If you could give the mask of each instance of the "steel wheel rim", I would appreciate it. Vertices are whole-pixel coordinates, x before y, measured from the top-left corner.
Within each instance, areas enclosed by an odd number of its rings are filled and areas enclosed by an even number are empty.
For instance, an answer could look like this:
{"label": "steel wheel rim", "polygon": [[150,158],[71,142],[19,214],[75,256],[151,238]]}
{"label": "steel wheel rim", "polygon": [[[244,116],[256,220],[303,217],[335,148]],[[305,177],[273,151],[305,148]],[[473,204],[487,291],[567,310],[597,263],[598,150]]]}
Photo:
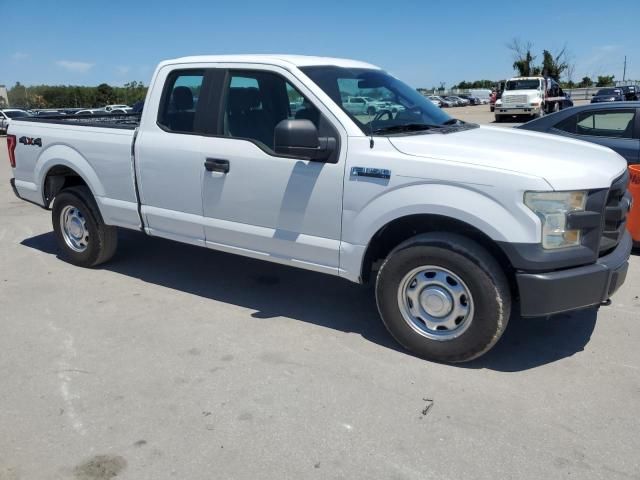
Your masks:
{"label": "steel wheel rim", "polygon": [[417,333],[429,339],[441,341],[451,340],[460,336],[468,329],[473,320],[474,308],[473,298],[468,287],[458,275],[447,269],[437,266],[421,266],[412,270],[405,275],[399,285],[398,292],[398,305],[403,318],[408,325]]}
{"label": "steel wheel rim", "polygon": [[86,220],[80,210],[76,206],[68,205],[62,209],[60,216],[60,224],[62,235],[68,247],[77,252],[82,253],[88,248],[89,237],[89,233],[86,226]]}

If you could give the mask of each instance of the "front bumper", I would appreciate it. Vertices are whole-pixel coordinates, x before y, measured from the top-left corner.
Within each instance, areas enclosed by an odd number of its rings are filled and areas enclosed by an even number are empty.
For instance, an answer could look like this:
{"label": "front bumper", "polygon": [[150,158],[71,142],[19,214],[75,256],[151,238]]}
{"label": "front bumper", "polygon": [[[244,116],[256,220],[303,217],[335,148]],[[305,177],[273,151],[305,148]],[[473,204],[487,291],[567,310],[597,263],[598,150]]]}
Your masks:
{"label": "front bumper", "polygon": [[548,316],[553,314],[585,308],[598,305],[609,298],[625,282],[628,266],[628,261],[632,248],[633,243],[629,232],[625,232],[621,241],[613,251],[605,256],[599,258],[596,264],[545,273],[517,273],[516,277],[520,295],[521,316],[526,317]]}
{"label": "front bumper", "polygon": [[495,113],[498,115],[532,115],[536,114],[540,112],[540,107],[530,107],[524,106],[526,107],[512,108],[506,108],[501,106],[495,108]]}

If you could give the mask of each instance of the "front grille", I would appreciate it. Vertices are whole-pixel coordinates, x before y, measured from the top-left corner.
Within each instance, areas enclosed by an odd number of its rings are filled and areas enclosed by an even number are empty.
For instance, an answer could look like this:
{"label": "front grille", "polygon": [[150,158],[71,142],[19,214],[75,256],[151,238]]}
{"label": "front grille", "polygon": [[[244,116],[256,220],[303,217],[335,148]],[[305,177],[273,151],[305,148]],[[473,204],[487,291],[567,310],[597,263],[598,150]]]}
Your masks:
{"label": "front grille", "polygon": [[603,213],[603,225],[600,243],[599,252],[600,256],[607,254],[617,246],[621,239],[626,227],[626,219],[628,214],[631,197],[627,189],[629,181],[629,174],[627,170],[623,175],[614,181],[607,195]]}
{"label": "front grille", "polygon": [[523,104],[527,103],[527,96],[525,95],[514,95],[512,96],[503,96],[503,104]]}

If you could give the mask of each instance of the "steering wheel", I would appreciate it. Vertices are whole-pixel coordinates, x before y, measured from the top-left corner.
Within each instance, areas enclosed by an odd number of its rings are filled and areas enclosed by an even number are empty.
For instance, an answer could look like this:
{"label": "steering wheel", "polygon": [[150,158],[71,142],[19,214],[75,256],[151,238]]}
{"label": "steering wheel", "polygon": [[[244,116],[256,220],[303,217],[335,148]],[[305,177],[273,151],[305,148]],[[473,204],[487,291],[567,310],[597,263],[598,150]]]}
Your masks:
{"label": "steering wheel", "polygon": [[390,110],[386,109],[382,110],[380,110],[375,116],[371,122],[375,122],[381,120],[384,115],[388,115],[388,120],[393,120],[393,114]]}

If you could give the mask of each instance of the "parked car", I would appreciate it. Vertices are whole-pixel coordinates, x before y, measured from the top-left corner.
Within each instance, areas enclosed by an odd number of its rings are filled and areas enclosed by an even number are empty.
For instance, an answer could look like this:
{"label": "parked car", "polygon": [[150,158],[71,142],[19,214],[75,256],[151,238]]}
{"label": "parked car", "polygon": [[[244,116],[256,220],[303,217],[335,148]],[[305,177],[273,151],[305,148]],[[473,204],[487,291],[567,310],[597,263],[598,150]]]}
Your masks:
{"label": "parked car", "polygon": [[124,114],[133,113],[133,109],[130,107],[125,107],[123,108],[115,108],[111,109],[108,113],[115,114]]}
{"label": "parked car", "polygon": [[612,102],[620,101],[624,101],[625,99],[622,89],[618,88],[606,88],[596,91],[598,92],[592,96],[591,103]]}
{"label": "parked car", "polygon": [[144,105],[144,101],[137,101],[132,107],[133,114],[134,113],[141,113],[143,110]]}
{"label": "parked car", "polygon": [[25,110],[19,109],[2,109],[0,112],[0,132],[6,133],[9,124],[12,119],[31,116],[31,114]]}
{"label": "parked car", "polygon": [[41,116],[52,116],[63,115],[67,114],[63,111],[58,109],[40,109],[36,111],[36,115]]}
{"label": "parked car", "polygon": [[460,99],[454,96],[448,96],[444,97],[444,99],[449,102],[451,107],[457,107],[464,106],[464,102]]}
{"label": "parked car", "polygon": [[638,86],[632,85],[626,85],[628,86],[624,86],[620,87],[624,96],[626,101],[637,101],[640,99],[639,96],[639,92],[640,88]]}
{"label": "parked car", "polygon": [[488,104],[492,90],[490,89],[485,89],[479,88],[477,89],[470,89],[469,92],[470,95],[479,99],[482,105],[483,104]]}
{"label": "parked car", "polygon": [[517,128],[565,136],[587,141],[608,147],[612,149],[625,158],[628,164],[640,163],[640,102],[617,102],[613,104],[589,104],[564,110],[555,114],[531,121]]}
{"label": "parked car", "polygon": [[99,115],[107,113],[105,109],[99,108],[97,109],[86,109],[80,110],[75,113],[75,115]]}
{"label": "parked car", "polygon": [[443,101],[440,97],[434,96],[428,96],[427,98],[435,105],[441,108],[443,105]]}
{"label": "parked car", "polygon": [[458,106],[466,106],[471,104],[471,102],[467,99],[463,98],[459,96],[449,96],[446,98],[448,98],[452,99],[458,103]]}
{"label": "parked car", "polygon": [[110,112],[114,109],[122,109],[131,108],[127,105],[121,104],[117,104],[113,105],[107,105],[103,108],[105,112]]}
{"label": "parked car", "polygon": [[[144,115],[121,120],[106,115],[80,122],[70,116],[54,121],[29,117],[12,120],[7,141],[14,193],[20,198],[51,209],[52,223],[61,258],[84,268],[107,262],[117,250],[117,227],[141,231],[150,235],[335,275],[356,282],[375,281],[376,304],[385,325],[402,346],[426,358],[451,362],[470,361],[491,349],[506,328],[513,308],[522,317],[538,317],[602,304],[624,283],[632,243],[624,224],[628,203],[626,162],[616,152],[583,142],[570,142],[547,135],[475,125],[452,118],[411,87],[373,65],[325,57],[228,55],[193,57],[164,61],[155,70]],[[363,91],[383,89],[412,107],[393,116],[362,120],[352,115],[342,100],[349,92],[340,86],[355,84]],[[288,91],[299,91],[308,107],[290,115]],[[256,87],[234,86],[236,77],[244,86],[249,79]],[[71,286],[62,295],[76,296]],[[195,101],[197,91],[209,93]],[[318,291],[318,302],[329,301]]]}
{"label": "parked car", "polygon": [[461,94],[457,96],[460,98],[468,101],[470,105],[478,105],[482,104],[481,100],[477,97],[473,96],[469,94]]}
{"label": "parked car", "polygon": [[450,108],[451,107],[456,106],[456,102],[450,101],[443,97],[434,95],[434,96],[429,97],[429,99],[435,99],[440,102],[440,107]]}

